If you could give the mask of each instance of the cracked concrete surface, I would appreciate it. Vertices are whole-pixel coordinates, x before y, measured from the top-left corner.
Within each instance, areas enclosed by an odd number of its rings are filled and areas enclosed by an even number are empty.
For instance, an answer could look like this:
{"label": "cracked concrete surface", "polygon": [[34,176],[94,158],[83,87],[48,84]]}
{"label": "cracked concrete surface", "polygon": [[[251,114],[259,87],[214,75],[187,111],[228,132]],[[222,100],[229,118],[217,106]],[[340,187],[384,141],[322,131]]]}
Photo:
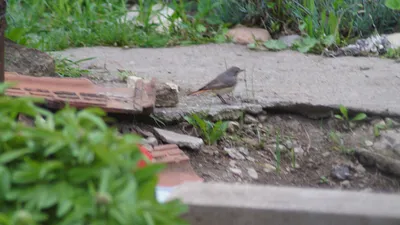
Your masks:
{"label": "cracked concrete surface", "polygon": [[188,97],[183,93],[199,88],[217,75],[225,70],[225,60],[228,67],[233,65],[247,69],[247,95],[244,74],[240,74],[240,80],[235,92],[235,96],[245,98],[252,95],[251,91],[254,84],[254,94],[259,104],[265,108],[273,107],[285,109],[305,114],[312,112],[323,113],[342,104],[356,111],[393,116],[400,116],[400,63],[387,59],[360,57],[350,57],[330,58],[314,55],[305,55],[294,51],[270,52],[249,50],[244,46],[229,44],[208,44],[195,46],[164,48],[141,48],[125,49],[109,47],[96,47],[69,49],[59,53],[73,59],[81,59],[91,57],[96,57],[96,59],[82,63],[84,67],[105,67],[111,72],[121,69],[133,71],[139,76],[147,78],[155,77],[163,81],[173,81],[181,87],[180,105],[174,109],[158,109],[158,113],[163,110],[179,112],[186,108],[204,108],[214,104],[222,107],[218,98],[209,98],[193,96]]}

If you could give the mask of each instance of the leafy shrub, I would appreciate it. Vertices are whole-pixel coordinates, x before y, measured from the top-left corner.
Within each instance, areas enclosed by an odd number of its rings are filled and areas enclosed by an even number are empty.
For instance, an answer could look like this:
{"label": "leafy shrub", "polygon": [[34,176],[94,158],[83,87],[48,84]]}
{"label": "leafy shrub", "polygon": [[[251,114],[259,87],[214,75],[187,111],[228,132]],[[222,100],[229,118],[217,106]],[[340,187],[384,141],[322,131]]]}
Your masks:
{"label": "leafy shrub", "polygon": [[[56,224],[60,225],[99,224],[121,225],[134,224],[166,224],[187,224],[179,218],[179,215],[188,209],[178,201],[174,201],[164,204],[158,203],[155,197],[155,187],[157,183],[157,174],[164,166],[159,164],[153,164],[140,168],[136,166],[144,157],[137,148],[140,138],[133,135],[120,135],[115,128],[108,128],[102,117],[106,114],[101,110],[92,108],[79,111],[73,108],[67,107],[55,113],[40,108],[35,105],[44,101],[27,98],[12,98],[2,94],[8,85],[1,84],[0,89],[0,155],[0,224],[11,225],[28,224]],[[18,115],[25,115],[34,119],[34,126],[29,126],[17,121]]]}

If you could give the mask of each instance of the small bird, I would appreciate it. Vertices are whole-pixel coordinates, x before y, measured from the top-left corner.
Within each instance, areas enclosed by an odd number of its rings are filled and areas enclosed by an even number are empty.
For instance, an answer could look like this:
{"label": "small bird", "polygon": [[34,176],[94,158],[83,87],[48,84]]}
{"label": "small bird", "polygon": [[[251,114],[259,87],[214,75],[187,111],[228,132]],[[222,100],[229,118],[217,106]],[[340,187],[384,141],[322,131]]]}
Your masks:
{"label": "small bird", "polygon": [[231,93],[235,88],[237,84],[237,77],[240,72],[245,71],[235,66],[228,68],[225,72],[224,72],[220,74],[214,79],[198,90],[190,93],[187,95],[193,95],[202,93],[207,92],[211,92],[215,93],[218,97],[224,104],[228,104],[222,97],[221,95]]}

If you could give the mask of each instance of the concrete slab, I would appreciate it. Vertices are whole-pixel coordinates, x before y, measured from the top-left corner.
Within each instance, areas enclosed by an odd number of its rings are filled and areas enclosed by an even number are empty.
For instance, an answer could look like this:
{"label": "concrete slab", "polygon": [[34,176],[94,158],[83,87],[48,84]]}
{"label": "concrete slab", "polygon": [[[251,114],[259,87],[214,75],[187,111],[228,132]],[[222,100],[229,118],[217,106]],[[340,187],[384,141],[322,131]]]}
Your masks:
{"label": "concrete slab", "polygon": [[[225,69],[225,59],[228,67],[232,65],[247,69],[247,90],[244,79],[244,74],[239,75],[241,79],[235,91],[235,95],[244,97],[251,96],[253,90],[256,98],[263,107],[283,108],[292,111],[303,113],[310,110],[325,113],[330,109],[342,104],[357,111],[392,116],[400,116],[400,63],[387,59],[356,57],[327,58],[314,55],[306,55],[293,51],[271,52],[260,52],[248,50],[245,46],[230,44],[210,44],[193,46],[168,48],[148,48],[126,49],[107,47],[98,47],[70,49],[60,53],[75,60],[95,56],[95,60],[84,62],[87,66],[107,67],[110,72],[122,69],[134,71],[138,76],[147,78],[155,77],[163,81],[171,81],[181,86],[180,102],[184,109],[186,103],[194,105],[200,101],[201,97],[185,97],[183,92],[199,88]],[[208,105],[219,104],[217,97],[213,103],[209,102]]]}
{"label": "concrete slab", "polygon": [[185,183],[171,193],[169,200],[178,198],[189,205],[189,212],[183,217],[193,225],[241,225],[245,224],[258,225],[311,225],[315,224],[322,225],[391,225],[400,224],[400,195],[349,191],[270,186],[216,183]]}

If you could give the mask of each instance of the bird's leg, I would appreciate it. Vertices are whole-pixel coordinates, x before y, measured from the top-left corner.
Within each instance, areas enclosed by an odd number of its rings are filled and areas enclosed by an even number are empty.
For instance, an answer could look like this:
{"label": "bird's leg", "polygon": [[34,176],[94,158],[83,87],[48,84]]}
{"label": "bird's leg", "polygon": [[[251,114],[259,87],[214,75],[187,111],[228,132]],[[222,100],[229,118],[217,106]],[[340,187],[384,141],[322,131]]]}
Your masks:
{"label": "bird's leg", "polygon": [[229,104],[224,100],[226,99],[223,99],[221,95],[217,94],[217,97],[221,100],[223,104]]}

